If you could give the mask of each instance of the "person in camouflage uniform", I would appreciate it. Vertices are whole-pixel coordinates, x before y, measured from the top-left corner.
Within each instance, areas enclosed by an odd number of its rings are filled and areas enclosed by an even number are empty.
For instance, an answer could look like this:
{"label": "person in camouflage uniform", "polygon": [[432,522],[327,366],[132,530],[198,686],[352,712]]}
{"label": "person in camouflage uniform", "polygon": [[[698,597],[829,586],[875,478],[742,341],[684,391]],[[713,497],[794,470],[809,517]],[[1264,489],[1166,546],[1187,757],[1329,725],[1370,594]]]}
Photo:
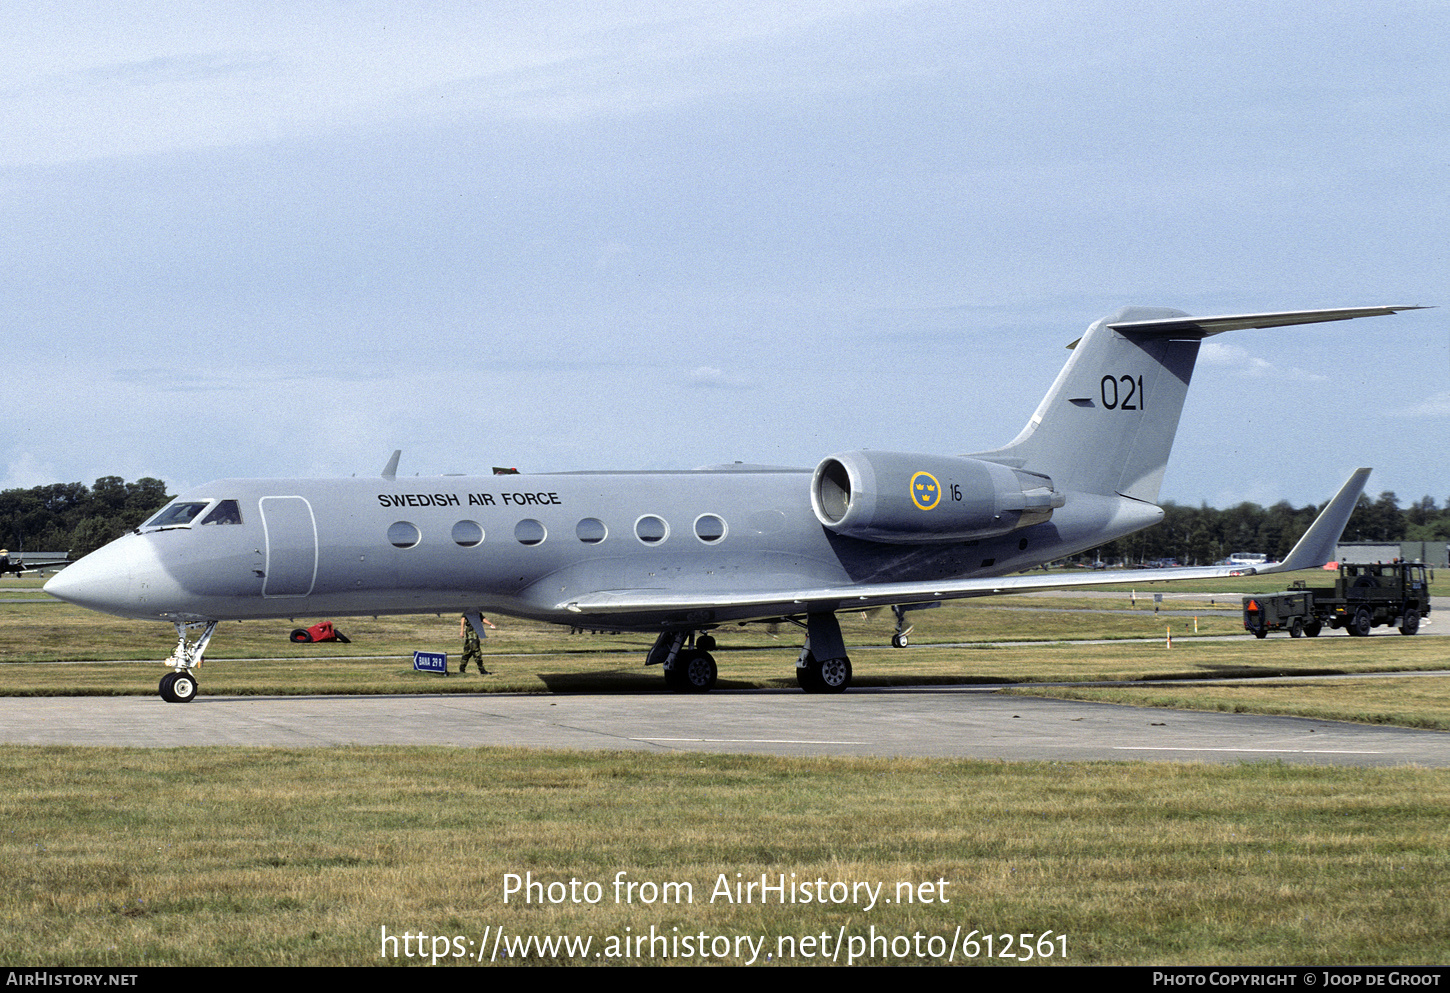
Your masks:
{"label": "person in camouflage uniform", "polygon": [[[464,641],[462,660],[459,671],[461,673],[465,672],[471,660],[475,664],[479,673],[485,675],[490,674],[484,666],[480,639],[465,615],[460,618],[460,633]],[[486,624],[490,623],[485,619],[480,618]]]}

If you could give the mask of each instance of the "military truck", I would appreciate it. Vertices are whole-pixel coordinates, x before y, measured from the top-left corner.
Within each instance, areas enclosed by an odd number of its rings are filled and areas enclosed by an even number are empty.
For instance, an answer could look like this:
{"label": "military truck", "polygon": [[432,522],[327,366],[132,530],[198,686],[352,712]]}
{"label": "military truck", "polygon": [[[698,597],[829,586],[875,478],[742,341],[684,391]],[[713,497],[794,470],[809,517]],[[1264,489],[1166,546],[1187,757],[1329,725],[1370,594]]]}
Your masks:
{"label": "military truck", "polygon": [[1243,618],[1245,629],[1262,639],[1272,630],[1288,630],[1292,637],[1316,637],[1325,625],[1346,629],[1351,636],[1368,636],[1374,626],[1395,625],[1403,635],[1416,635],[1422,619],[1430,614],[1431,606],[1425,566],[1419,563],[1341,564],[1334,587],[1307,587],[1303,581],[1296,581],[1287,592],[1248,596],[1243,598]]}

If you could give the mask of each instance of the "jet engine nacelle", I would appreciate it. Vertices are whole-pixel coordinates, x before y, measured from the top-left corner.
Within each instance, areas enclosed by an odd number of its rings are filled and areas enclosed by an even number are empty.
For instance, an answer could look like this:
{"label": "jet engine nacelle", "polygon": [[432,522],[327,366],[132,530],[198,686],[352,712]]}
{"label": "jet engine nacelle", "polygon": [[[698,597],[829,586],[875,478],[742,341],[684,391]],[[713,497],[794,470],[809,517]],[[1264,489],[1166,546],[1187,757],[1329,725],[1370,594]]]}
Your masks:
{"label": "jet engine nacelle", "polygon": [[1051,519],[1053,509],[1064,505],[1065,497],[1054,490],[1051,478],[974,458],[933,456],[861,450],[827,457],[816,467],[811,484],[812,509],[822,525],[837,534],[865,540],[893,543],[947,542],[996,536]]}

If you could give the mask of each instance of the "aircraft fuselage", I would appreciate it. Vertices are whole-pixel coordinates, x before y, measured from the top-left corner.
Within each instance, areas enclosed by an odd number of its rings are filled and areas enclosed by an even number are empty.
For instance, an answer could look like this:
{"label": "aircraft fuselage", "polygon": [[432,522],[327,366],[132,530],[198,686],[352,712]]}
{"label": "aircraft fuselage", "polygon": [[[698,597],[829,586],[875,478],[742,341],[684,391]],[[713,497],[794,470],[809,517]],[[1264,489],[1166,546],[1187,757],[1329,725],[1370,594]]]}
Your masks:
{"label": "aircraft fuselage", "polygon": [[[696,627],[763,615],[760,604],[733,609],[727,605],[744,593],[1006,575],[1157,523],[1161,509],[1122,498],[1070,493],[1050,521],[979,541],[888,545],[840,536],[823,527],[811,510],[809,469],[729,468],[663,473],[596,473],[340,480],[219,480],[182,495],[174,504],[205,504],[189,524],[146,528],[126,536],[65,570],[51,589],[68,600],[125,617],[165,620],[220,620],[480,610],[568,624],[589,624],[589,614],[570,607],[572,597],[610,591],[686,590],[720,605],[703,618],[698,611],[610,614],[606,626],[656,631],[676,625]],[[236,501],[239,521],[199,523],[219,501]],[[780,613],[797,613],[782,599]]]}

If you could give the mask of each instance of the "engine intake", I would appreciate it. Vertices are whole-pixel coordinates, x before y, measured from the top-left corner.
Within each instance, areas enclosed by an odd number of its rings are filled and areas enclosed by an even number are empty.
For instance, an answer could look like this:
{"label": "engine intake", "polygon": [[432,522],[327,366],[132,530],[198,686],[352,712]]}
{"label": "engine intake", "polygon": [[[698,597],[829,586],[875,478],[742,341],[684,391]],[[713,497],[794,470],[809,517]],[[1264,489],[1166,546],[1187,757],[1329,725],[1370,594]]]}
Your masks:
{"label": "engine intake", "polygon": [[862,451],[829,456],[816,467],[811,484],[812,508],[821,524],[835,533],[859,539],[890,543],[948,542],[996,536],[1050,520],[1053,510],[1064,505],[1065,496],[1054,490],[1051,478],[979,459],[871,451]]}

